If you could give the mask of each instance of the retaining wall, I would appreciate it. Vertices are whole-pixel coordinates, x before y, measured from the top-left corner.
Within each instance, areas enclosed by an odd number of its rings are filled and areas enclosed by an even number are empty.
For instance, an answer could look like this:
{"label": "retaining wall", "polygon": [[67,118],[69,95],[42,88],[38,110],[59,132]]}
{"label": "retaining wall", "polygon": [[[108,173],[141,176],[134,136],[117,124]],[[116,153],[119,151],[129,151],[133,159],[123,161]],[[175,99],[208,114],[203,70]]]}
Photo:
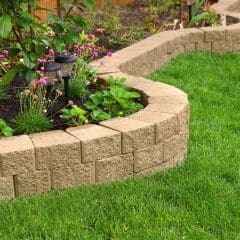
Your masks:
{"label": "retaining wall", "polygon": [[[98,125],[88,125],[80,127],[70,128],[65,131],[53,131],[36,134],[12,137],[0,140],[0,200],[5,200],[20,196],[45,192],[55,189],[59,189],[77,186],[84,184],[108,182],[117,179],[149,174],[175,165],[184,160],[187,152],[187,145],[189,132],[189,106],[187,94],[176,88],[168,85],[147,80],[144,76],[159,68],[181,53],[192,51],[235,52],[240,51],[240,23],[229,27],[208,28],[200,29],[189,29],[174,31],[162,32],[113,54],[111,59],[105,58],[101,59],[106,64],[97,70],[99,76],[105,79],[109,76],[126,77],[126,83],[133,88],[143,93],[147,104],[146,108],[134,114],[124,118],[118,118],[102,122]],[[100,64],[100,60],[91,64],[97,68]]]}

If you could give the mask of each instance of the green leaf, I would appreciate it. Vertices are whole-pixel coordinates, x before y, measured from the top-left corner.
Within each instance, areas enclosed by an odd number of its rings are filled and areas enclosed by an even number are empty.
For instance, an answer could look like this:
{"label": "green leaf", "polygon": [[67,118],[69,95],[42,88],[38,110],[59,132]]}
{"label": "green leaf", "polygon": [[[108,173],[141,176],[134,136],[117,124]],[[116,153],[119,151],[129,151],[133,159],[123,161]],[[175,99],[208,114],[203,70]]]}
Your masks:
{"label": "green leaf", "polygon": [[30,69],[34,68],[35,67],[37,63],[31,60],[31,53],[30,56],[26,55],[24,57],[24,65]]}
{"label": "green leaf", "polygon": [[24,67],[22,66],[17,66],[13,68],[6,73],[2,78],[1,80],[0,78],[0,86],[3,87],[9,84],[14,78],[17,73],[24,69]]}
{"label": "green leaf", "polygon": [[20,53],[21,49],[17,48],[12,48],[8,49],[9,53],[8,51],[8,55],[11,59],[12,58],[16,56]]}
{"label": "green leaf", "polygon": [[105,112],[100,109],[96,109],[92,111],[90,115],[91,115],[92,119],[96,121],[100,121],[107,120],[111,118],[111,115]]}
{"label": "green leaf", "polygon": [[190,28],[191,27],[195,25],[205,19],[205,18],[207,14],[208,13],[204,12],[202,13],[197,15],[193,17],[189,24]]}
{"label": "green leaf", "polygon": [[0,37],[6,38],[11,33],[12,29],[12,21],[11,16],[7,14],[3,14],[0,18]]}
{"label": "green leaf", "polygon": [[11,127],[7,126],[2,130],[3,135],[7,137],[9,137],[13,135],[13,129]]}
{"label": "green leaf", "polygon": [[29,82],[34,79],[37,79],[38,77],[37,73],[34,71],[29,70],[29,72],[28,70],[25,76],[27,81]]}

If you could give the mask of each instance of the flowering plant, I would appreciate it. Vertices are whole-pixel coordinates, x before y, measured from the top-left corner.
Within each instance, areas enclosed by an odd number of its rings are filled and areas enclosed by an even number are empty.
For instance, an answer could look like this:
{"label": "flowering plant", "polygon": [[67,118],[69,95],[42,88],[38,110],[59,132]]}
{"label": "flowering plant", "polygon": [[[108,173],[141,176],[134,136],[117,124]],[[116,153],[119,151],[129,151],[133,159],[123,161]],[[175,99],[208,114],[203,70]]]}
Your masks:
{"label": "flowering plant", "polygon": [[48,115],[54,104],[58,98],[58,97],[62,95],[62,92],[57,89],[53,94],[53,90],[49,93],[48,91],[47,93],[46,82],[46,77],[42,76],[40,76],[39,80],[32,80],[28,88],[23,91],[19,94],[20,104],[20,110],[21,112],[25,112],[30,111],[40,113],[46,115]]}

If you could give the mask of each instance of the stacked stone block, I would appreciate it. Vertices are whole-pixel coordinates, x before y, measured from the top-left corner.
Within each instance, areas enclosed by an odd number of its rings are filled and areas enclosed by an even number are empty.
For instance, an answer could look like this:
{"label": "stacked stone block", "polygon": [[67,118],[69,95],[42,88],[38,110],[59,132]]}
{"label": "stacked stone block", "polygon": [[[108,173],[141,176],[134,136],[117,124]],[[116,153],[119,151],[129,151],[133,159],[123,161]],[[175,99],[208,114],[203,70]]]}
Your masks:
{"label": "stacked stone block", "polygon": [[[240,48],[240,23],[229,27],[190,29],[162,32],[113,54],[112,59],[104,58],[100,60],[105,61],[105,65],[97,70],[99,77],[105,79],[109,76],[126,78],[126,84],[143,94],[147,106],[142,110],[125,118],[118,118],[102,122],[98,125],[88,125],[79,127],[69,128],[65,131],[54,131],[36,134],[13,137],[0,140],[0,200],[7,200],[19,196],[41,193],[56,189],[60,189],[78,186],[84,184],[108,182],[113,180],[150,174],[176,165],[186,157],[189,132],[189,106],[187,94],[172,86],[147,80],[145,76],[165,64],[178,55],[185,52],[194,51],[227,52],[238,52]],[[100,66],[99,60],[91,64],[96,67]]]}

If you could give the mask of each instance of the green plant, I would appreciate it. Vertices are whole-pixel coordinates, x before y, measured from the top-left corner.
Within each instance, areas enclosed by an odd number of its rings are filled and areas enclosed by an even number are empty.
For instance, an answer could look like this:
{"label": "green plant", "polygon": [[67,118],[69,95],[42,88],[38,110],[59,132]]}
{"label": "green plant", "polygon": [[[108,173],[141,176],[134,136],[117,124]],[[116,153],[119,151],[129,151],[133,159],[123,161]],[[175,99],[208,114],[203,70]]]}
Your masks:
{"label": "green plant", "polygon": [[0,87],[0,100],[4,100],[8,98],[8,96],[4,88]]}
{"label": "green plant", "polygon": [[69,109],[65,108],[61,110],[62,115],[60,116],[66,120],[68,125],[73,126],[79,126],[85,124],[89,123],[88,122],[87,115],[86,117],[87,112],[81,108],[75,105],[74,105]]}
{"label": "green plant", "polygon": [[13,135],[13,129],[9,126],[7,124],[4,120],[0,118],[0,138],[3,137],[8,137]]}
{"label": "green plant", "polygon": [[33,111],[28,111],[24,112],[20,112],[13,120],[14,129],[16,133],[21,134],[26,134],[42,132],[50,130],[52,127],[51,120],[50,122],[49,118],[42,113],[37,112]]}
{"label": "green plant", "polygon": [[134,99],[138,99],[141,95],[139,93],[131,91],[126,87],[122,86],[124,79],[118,79],[110,78],[106,81],[111,84],[107,86],[102,89],[102,90],[95,93],[91,95],[89,99],[85,104],[87,109],[91,110],[90,115],[93,120],[98,121],[104,120],[119,116],[125,116],[130,114],[139,110],[143,107],[141,104],[135,102]]}
{"label": "green plant", "polygon": [[78,59],[76,63],[75,67],[72,74],[71,79],[69,83],[69,90],[70,98],[74,99],[78,98],[82,99],[86,99],[87,96],[89,96],[89,90],[87,89],[88,85],[92,82],[95,82],[97,78],[96,71],[82,59]]}
{"label": "green plant", "polygon": [[[92,10],[94,7],[93,0],[72,0],[74,1],[64,0],[61,1],[61,7],[57,10],[61,12],[61,17],[53,14],[48,14],[48,20],[47,24],[39,24],[39,17],[34,15],[37,10],[41,9],[37,0],[30,0],[26,1],[20,0],[2,0],[0,3],[0,40],[12,42],[13,47],[9,48],[9,57],[12,64],[12,69],[5,74],[4,75],[1,80],[1,84],[7,85],[19,71],[25,76],[27,80],[36,79],[37,75],[36,71],[39,65],[38,59],[44,57],[46,54],[46,47],[55,49],[60,53],[67,49],[67,50],[72,49],[72,44],[78,40],[78,29],[81,28],[87,27],[88,21],[82,16],[78,14],[72,14],[74,10],[79,9],[82,11],[87,8]],[[22,59],[21,63],[18,59]]]}

